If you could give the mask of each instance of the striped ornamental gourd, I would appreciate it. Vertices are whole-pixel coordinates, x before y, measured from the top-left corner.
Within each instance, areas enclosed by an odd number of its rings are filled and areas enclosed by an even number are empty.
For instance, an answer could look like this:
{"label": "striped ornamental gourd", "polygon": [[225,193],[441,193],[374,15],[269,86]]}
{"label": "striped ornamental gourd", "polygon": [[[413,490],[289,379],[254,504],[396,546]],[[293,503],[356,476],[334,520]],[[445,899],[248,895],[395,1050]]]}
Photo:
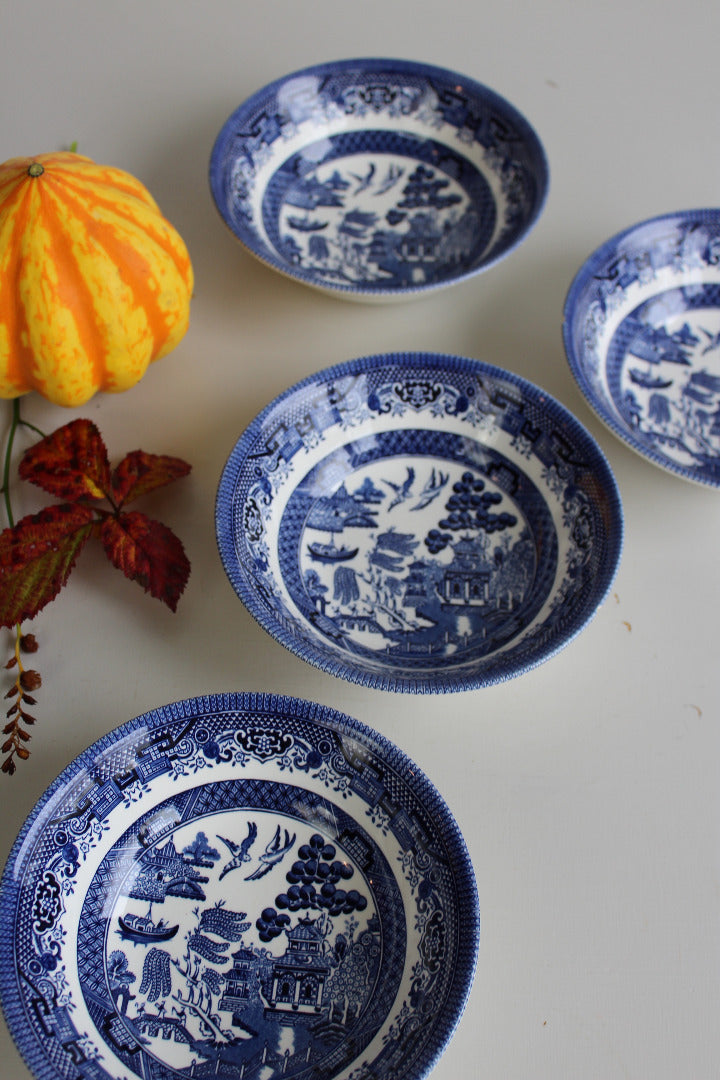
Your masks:
{"label": "striped ornamental gourd", "polygon": [[97,391],[122,392],[137,383],[151,362],[173,350],[187,330],[193,281],[192,267],[184,241],[161,213],[153,197],[137,179],[118,168],[100,165],[72,151],[11,159],[0,165],[0,397],[13,398],[34,390],[58,405],[80,406]]}

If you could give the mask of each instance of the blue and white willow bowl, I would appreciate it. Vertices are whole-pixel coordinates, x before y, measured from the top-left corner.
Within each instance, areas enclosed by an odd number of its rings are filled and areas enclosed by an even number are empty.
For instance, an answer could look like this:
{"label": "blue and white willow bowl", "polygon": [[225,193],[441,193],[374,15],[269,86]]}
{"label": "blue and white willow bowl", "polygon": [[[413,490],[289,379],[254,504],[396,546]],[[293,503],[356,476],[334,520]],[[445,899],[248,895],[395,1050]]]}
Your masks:
{"label": "blue and white willow bowl", "polygon": [[420,769],[383,736],[348,717],[313,703],[265,694],[225,694],[182,701],[147,713],[103,737],[67,768],[36,805],[13,848],[0,886],[0,995],[11,1032],[36,1080],[142,1080],[374,1077],[420,1080],[430,1071],[455,1031],[472,984],[480,935],[477,893],[470,855],[448,806]]}
{"label": "blue and white willow bowl", "polygon": [[674,212],[636,224],[608,240],[589,257],[574,279],[565,302],[564,339],[569,365],[584,395],[599,417],[619,438],[651,462],[685,479],[716,487],[720,486],[720,208]]}
{"label": "blue and white willow bowl", "polygon": [[250,612],[272,636],[303,659],[336,676],[383,690],[423,692],[468,690],[513,677],[553,655],[586,625],[610,587],[622,550],[622,511],[615,481],[599,447],[567,410],[543,391],[515,375],[471,359],[410,352],[357,359],[317,373],[279,396],[252,422],[234,447],[221,477],[216,504],[217,544],[230,582]]}
{"label": "blue and white willow bowl", "polygon": [[254,94],[231,115],[217,136],[210,162],[210,186],[220,214],[233,233],[266,264],[296,280],[346,299],[376,301],[406,298],[457,282],[488,268],[523,241],[544,207],[549,172],[541,142],[524,117],[502,97],[474,80],[438,67],[391,59],[356,59],[314,66],[282,78]]}

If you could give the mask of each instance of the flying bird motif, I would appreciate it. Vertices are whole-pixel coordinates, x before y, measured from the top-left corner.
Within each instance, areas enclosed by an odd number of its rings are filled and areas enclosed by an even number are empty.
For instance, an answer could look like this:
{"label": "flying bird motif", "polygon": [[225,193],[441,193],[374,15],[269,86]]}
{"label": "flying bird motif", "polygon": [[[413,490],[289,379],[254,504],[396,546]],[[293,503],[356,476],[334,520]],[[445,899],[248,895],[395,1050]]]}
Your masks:
{"label": "flying bird motif", "polygon": [[374,193],[375,196],[379,196],[385,193],[393,187],[400,179],[406,171],[401,167],[391,163],[384,179],[380,181],[376,191]]}
{"label": "flying bird motif", "polygon": [[291,838],[286,828],[284,832],[284,842],[281,847],[281,830],[278,824],[273,840],[266,847],[264,853],[259,856],[259,866],[244,880],[251,881],[260,879],[282,860],[284,856],[292,847],[296,839],[296,833]]}
{"label": "flying bird motif", "polygon": [[411,490],[415,477],[415,470],[411,467],[407,467],[407,476],[405,480],[402,484],[397,484],[391,481],[385,480],[381,481],[395,491],[395,496],[387,508],[388,511],[403,502],[411,496]]}
{"label": "flying bird motif", "polygon": [[358,181],[358,185],[353,194],[357,195],[370,187],[374,176],[376,167],[372,162],[366,175],[362,177],[354,173],[351,173],[354,179]]}
{"label": "flying bird motif", "polygon": [[249,862],[251,858],[249,851],[257,836],[257,825],[253,822],[248,823],[248,835],[240,844],[216,834],[218,839],[225,844],[233,857],[223,868],[219,876],[220,881],[231,871],[239,867],[244,863]]}
{"label": "flying bird motif", "polygon": [[438,496],[447,483],[449,478],[449,474],[445,474],[433,468],[430,477],[419,494],[418,503],[411,508],[412,511],[418,511],[423,509],[432,503]]}
{"label": "flying bird motif", "polygon": [[701,327],[702,332],[706,335],[709,340],[708,343],[702,351],[702,355],[705,355],[709,352],[713,351],[720,346],[720,332],[715,335]]}

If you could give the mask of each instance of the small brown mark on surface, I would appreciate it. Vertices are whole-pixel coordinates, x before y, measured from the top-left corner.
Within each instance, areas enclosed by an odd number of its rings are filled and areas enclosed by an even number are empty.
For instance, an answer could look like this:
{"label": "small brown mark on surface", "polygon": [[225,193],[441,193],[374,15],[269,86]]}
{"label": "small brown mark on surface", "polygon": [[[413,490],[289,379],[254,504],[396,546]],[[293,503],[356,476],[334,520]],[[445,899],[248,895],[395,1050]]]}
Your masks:
{"label": "small brown mark on surface", "polygon": [[616,603],[619,604],[620,600],[619,596],[617,592],[613,592],[613,599],[614,597]]}
{"label": "small brown mark on surface", "polygon": [[687,703],[686,707],[694,710],[697,714],[698,718],[701,718],[703,714],[700,707],[696,705],[691,703]]}
{"label": "small brown mark on surface", "polygon": [[624,625],[628,631],[628,632],[632,632],[632,627],[630,622],[626,620],[623,620],[622,625]]}

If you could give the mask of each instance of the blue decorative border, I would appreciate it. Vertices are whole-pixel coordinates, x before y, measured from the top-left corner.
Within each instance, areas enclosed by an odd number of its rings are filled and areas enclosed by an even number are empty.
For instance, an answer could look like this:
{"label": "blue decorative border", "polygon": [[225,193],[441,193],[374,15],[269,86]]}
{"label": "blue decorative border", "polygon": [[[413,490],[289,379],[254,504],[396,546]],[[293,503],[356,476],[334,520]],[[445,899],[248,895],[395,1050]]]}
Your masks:
{"label": "blue decorative border", "polygon": [[625,228],[600,245],[578,270],[570,286],[564,303],[563,336],[566,355],[572,373],[587,402],[602,422],[623,442],[658,467],[701,485],[720,488],[720,468],[687,468],[662,454],[634,432],[630,423],[623,423],[602,391],[598,366],[607,362],[612,398],[616,398],[619,374],[616,359],[597,356],[594,350],[595,327],[592,320],[605,314],[628,287],[641,281],[645,282],[665,267],[675,267],[679,272],[675,288],[682,288],[683,245],[698,229],[705,228],[714,242],[702,257],[708,265],[717,266],[720,256],[720,208],[702,208],[662,214]]}
{"label": "blue decorative border", "polygon": [[[328,745],[322,753],[336,755],[351,784],[370,802],[380,799],[404,848],[417,853],[418,867],[431,855],[431,865],[442,866],[447,909],[446,946],[453,966],[444,968],[442,1000],[433,999],[432,1022],[413,1023],[413,1008],[398,1024],[373,1064],[357,1066],[352,1074],[370,1080],[376,1067],[392,1069],[401,1080],[419,1080],[431,1070],[449,1041],[462,1014],[474,976],[480,928],[474,870],[461,832],[446,803],[422,771],[394,744],[362,723],[331,709],[310,702],[267,694],[225,694],[184,700],[146,713],[104,736],[69,765],[44,794],[25,823],[10,854],[0,885],[0,924],[7,929],[0,943],[0,1000],[10,1031],[22,1056],[38,1080],[108,1080],[104,1067],[84,1053],[66,1006],[50,1007],[40,992],[35,1012],[27,1013],[27,987],[22,969],[28,957],[17,952],[30,931],[33,876],[46,866],[50,854],[64,862],[70,876],[82,837],[123,801],[123,791],[138,790],[152,777],[187,767],[195,755],[220,754],[212,733],[229,723],[240,729],[273,728],[285,719],[287,731],[314,733],[315,746]],[[268,752],[263,742],[247,742],[247,752],[263,760]],[[77,842],[58,849],[65,821]],[[417,902],[422,906],[426,895],[420,887]]]}
{"label": "blue decorative border", "polygon": [[[220,555],[231,585],[259,624],[285,647],[308,662],[336,676],[382,690],[429,693],[475,689],[515,677],[553,656],[572,640],[590,620],[610,589],[623,549],[623,516],[620,496],[611,470],[599,445],[562,404],[519,376],[476,360],[440,354],[400,353],[376,355],[348,361],[317,373],[283,392],[250,423],[231,453],[221,476],[216,501],[216,533]],[[572,585],[573,603],[561,603],[553,614],[552,626],[539,628],[532,638],[482,663],[428,676],[418,672],[409,677],[397,672],[366,670],[342,656],[329,655],[301,637],[294,623],[274,609],[275,597],[264,595],[256,580],[263,572],[246,548],[252,524],[238,519],[252,482],[267,483],[261,463],[276,454],[288,460],[303,446],[301,431],[310,431],[316,423],[323,429],[340,421],[342,402],[336,384],[353,381],[360,376],[368,376],[368,403],[380,416],[385,409],[376,394],[385,383],[414,377],[459,385],[463,379],[480,395],[494,395],[487,407],[498,424],[514,434],[527,436],[532,444],[531,452],[549,469],[558,471],[558,482],[570,497],[583,499],[593,540],[591,571],[582,573]],[[448,414],[468,412],[470,400],[446,386],[447,401],[441,404]],[[262,434],[269,416],[278,430]],[[315,387],[316,395],[304,394]]]}
{"label": "blue decorative border", "polygon": [[[522,114],[499,94],[473,79],[437,66],[389,58],[358,58],[320,64],[290,73],[258,90],[232,113],[218,134],[209,161],[210,188],[219,213],[230,231],[262,262],[289,277],[338,295],[349,294],[360,297],[413,296],[467,279],[497,263],[526,239],[545,207],[550,177],[546,155],[537,134]],[[511,203],[506,231],[485,258],[460,266],[455,276],[408,286],[334,283],[318,279],[313,272],[291,264],[265,245],[258,236],[247,209],[240,206],[236,189],[236,164],[241,163],[244,174],[254,175],[256,154],[261,154],[295,124],[312,116],[309,105],[306,114],[289,116],[280,101],[280,92],[290,81],[311,76],[318,78],[324,101],[355,111],[362,103],[348,104],[342,96],[365,82],[368,93],[378,89],[375,83],[402,81],[406,100],[391,105],[376,97],[371,106],[373,116],[385,109],[408,113],[413,111],[418,90],[431,88],[438,94],[440,118],[466,140],[492,153],[494,170]]]}

